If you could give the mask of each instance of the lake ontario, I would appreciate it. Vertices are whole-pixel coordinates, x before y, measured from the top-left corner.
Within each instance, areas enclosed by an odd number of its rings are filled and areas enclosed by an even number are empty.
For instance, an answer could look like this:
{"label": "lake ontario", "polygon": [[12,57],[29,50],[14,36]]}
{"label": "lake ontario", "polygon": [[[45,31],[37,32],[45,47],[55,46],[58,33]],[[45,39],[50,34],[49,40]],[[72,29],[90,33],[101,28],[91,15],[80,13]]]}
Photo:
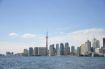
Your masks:
{"label": "lake ontario", "polygon": [[84,57],[68,56],[35,56],[31,57],[15,56],[8,57],[4,56],[6,57],[0,57],[0,69],[105,69],[105,57]]}

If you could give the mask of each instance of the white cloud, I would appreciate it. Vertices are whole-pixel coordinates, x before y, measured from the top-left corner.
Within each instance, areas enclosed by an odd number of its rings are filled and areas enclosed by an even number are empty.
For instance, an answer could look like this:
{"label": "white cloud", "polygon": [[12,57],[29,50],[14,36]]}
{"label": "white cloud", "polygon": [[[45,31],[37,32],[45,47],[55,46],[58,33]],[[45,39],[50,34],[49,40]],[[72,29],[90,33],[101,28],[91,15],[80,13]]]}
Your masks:
{"label": "white cloud", "polygon": [[35,34],[27,33],[26,33],[21,36],[22,38],[31,39],[35,38],[37,36]]}
{"label": "white cloud", "polygon": [[12,32],[8,34],[10,35],[8,36],[18,36],[18,34],[14,32]]}

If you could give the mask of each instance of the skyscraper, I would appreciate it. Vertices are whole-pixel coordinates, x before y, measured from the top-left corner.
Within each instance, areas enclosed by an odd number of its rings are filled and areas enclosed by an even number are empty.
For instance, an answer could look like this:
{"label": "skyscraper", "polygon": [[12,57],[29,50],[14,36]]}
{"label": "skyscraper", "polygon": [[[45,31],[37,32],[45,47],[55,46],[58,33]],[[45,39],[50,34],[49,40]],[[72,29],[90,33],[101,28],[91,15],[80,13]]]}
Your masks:
{"label": "skyscraper", "polygon": [[105,57],[105,38],[103,38],[103,53]]}
{"label": "skyscraper", "polygon": [[80,54],[83,56],[87,55],[87,46],[86,48],[85,44],[81,44],[80,49]]}
{"label": "skyscraper", "polygon": [[28,56],[28,50],[26,49],[24,49],[23,56]]}
{"label": "skyscraper", "polygon": [[33,48],[31,46],[29,49],[29,56],[33,56]]}
{"label": "skyscraper", "polygon": [[105,48],[105,38],[103,38],[103,48]]}
{"label": "skyscraper", "polygon": [[51,46],[50,44],[49,51],[49,56],[54,56],[55,55],[55,51],[54,44],[52,44]]}
{"label": "skyscraper", "polygon": [[95,48],[100,48],[100,44],[99,39],[98,41],[95,37],[93,40],[93,50],[95,53]]}
{"label": "skyscraper", "polygon": [[71,46],[71,55],[75,55],[75,46]]}
{"label": "skyscraper", "polygon": [[60,54],[60,49],[59,44],[56,44],[56,55],[59,56]]}
{"label": "skyscraper", "polygon": [[88,55],[92,54],[91,53],[91,41],[87,40],[87,42],[85,42],[86,50]]}
{"label": "skyscraper", "polygon": [[98,39],[96,42],[96,48],[100,48],[100,41]]}
{"label": "skyscraper", "polygon": [[80,47],[77,47],[77,56],[80,56]]}
{"label": "skyscraper", "polygon": [[70,53],[70,49],[68,41],[67,43],[65,43],[64,53],[65,55],[69,55]]}
{"label": "skyscraper", "polygon": [[93,49],[96,48],[96,38],[94,38],[93,41]]}
{"label": "skyscraper", "polygon": [[93,40],[93,48],[100,48],[100,44],[99,39],[98,41],[95,37]]}
{"label": "skyscraper", "polygon": [[60,55],[64,55],[64,44],[62,43],[60,43]]}
{"label": "skyscraper", "polygon": [[38,56],[38,47],[35,47],[34,50],[34,56]]}

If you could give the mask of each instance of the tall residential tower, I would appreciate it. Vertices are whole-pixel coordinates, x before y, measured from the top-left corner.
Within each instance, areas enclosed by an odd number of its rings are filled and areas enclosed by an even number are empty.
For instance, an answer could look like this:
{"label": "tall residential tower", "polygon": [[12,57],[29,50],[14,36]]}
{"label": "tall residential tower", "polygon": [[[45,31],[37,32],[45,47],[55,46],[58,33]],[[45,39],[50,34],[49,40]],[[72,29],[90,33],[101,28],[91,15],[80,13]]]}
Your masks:
{"label": "tall residential tower", "polygon": [[103,38],[103,48],[105,48],[105,38]]}

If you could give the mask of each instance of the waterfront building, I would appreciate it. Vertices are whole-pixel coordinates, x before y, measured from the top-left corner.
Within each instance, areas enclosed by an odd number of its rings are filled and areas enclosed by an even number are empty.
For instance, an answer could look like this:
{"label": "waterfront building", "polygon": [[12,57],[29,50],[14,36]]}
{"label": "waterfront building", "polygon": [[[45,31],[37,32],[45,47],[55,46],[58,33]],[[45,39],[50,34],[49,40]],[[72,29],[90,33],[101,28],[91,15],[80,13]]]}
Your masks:
{"label": "waterfront building", "polygon": [[75,46],[71,46],[71,55],[75,55]]}
{"label": "waterfront building", "polygon": [[38,50],[38,55],[41,56],[46,56],[46,47],[39,47]]}
{"label": "waterfront building", "polygon": [[26,56],[22,54],[24,53],[17,53],[13,55],[18,56]]}
{"label": "waterfront building", "polygon": [[33,48],[31,46],[29,49],[29,53],[28,54],[29,56],[33,56]]}
{"label": "waterfront building", "polygon": [[6,52],[6,56],[13,56],[15,54],[12,52]]}
{"label": "waterfront building", "polygon": [[0,56],[6,56],[4,54],[0,54]]}
{"label": "waterfront building", "polygon": [[62,43],[60,43],[60,55],[64,55],[64,44]]}
{"label": "waterfront building", "polygon": [[88,39],[87,42],[85,42],[86,49],[87,55],[91,55],[91,43]]}
{"label": "waterfront building", "polygon": [[68,41],[67,43],[65,43],[64,53],[65,55],[69,55],[70,53],[70,49]]}
{"label": "waterfront building", "polygon": [[95,48],[100,48],[100,41],[95,38],[93,40],[93,49],[95,53]]}
{"label": "waterfront building", "polygon": [[103,38],[103,48],[105,48],[105,38]]}
{"label": "waterfront building", "polygon": [[98,39],[96,42],[96,48],[100,48],[100,41]]}
{"label": "waterfront building", "polygon": [[60,49],[59,44],[56,44],[56,55],[59,56],[60,54]]}
{"label": "waterfront building", "polygon": [[77,56],[80,56],[80,47],[77,47],[77,54],[76,52]]}
{"label": "waterfront building", "polygon": [[95,48],[95,54],[100,55],[101,53],[100,54],[101,49],[99,48]]}
{"label": "waterfront building", "polygon": [[49,51],[49,56],[54,56],[55,55],[55,51],[54,44],[52,44],[51,46],[50,44]]}
{"label": "waterfront building", "polygon": [[93,45],[92,45],[95,50],[96,46],[96,38],[94,38],[93,41]]}
{"label": "waterfront building", "polygon": [[81,44],[80,49],[80,54],[83,56],[87,55],[87,46],[86,48],[85,44]]}
{"label": "waterfront building", "polygon": [[33,54],[35,55],[33,56],[38,56],[38,47],[35,47],[34,50]]}
{"label": "waterfront building", "polygon": [[28,50],[26,49],[24,49],[23,56],[28,56]]}
{"label": "waterfront building", "polygon": [[105,38],[103,38],[103,53],[105,57]]}
{"label": "waterfront building", "polygon": [[103,53],[103,47],[100,48],[100,53],[104,54]]}

